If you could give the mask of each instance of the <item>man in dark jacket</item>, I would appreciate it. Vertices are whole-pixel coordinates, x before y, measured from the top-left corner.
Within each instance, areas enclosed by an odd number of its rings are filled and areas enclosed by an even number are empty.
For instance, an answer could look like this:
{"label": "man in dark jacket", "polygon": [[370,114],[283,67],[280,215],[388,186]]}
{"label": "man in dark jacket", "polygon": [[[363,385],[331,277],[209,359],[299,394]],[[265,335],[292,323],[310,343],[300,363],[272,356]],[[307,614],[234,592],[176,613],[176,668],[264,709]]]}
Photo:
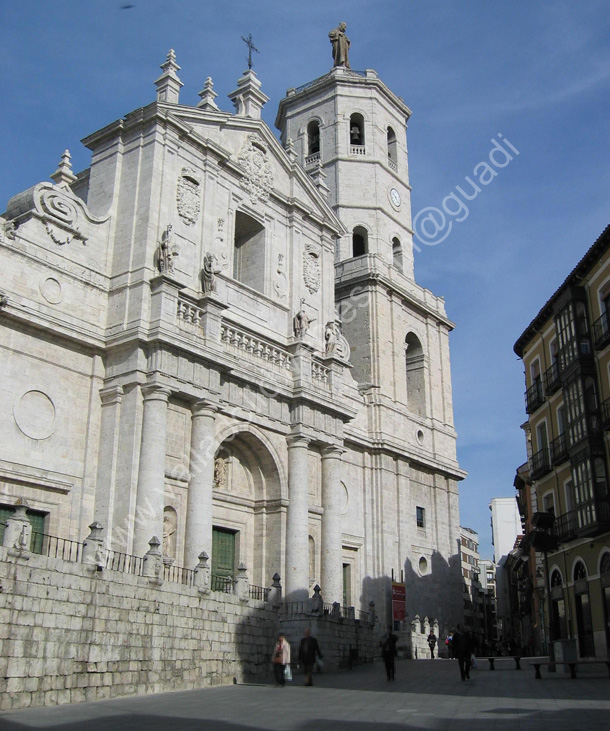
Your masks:
{"label": "man in dark jacket", "polygon": [[452,644],[454,655],[457,658],[462,680],[471,678],[469,674],[471,665],[472,645],[470,634],[463,631],[462,625],[457,625],[457,631],[453,635]]}
{"label": "man in dark jacket", "polygon": [[303,663],[305,678],[305,686],[313,686],[312,678],[313,667],[316,662],[316,658],[323,658],[316,638],[311,636],[309,628],[306,628],[305,635],[300,642],[299,653],[299,660]]}
{"label": "man in dark jacket", "polygon": [[380,643],[385,668],[388,682],[395,680],[395,657],[397,653],[397,647],[398,637],[394,634],[393,634],[391,625],[390,625],[387,632],[383,637]]}

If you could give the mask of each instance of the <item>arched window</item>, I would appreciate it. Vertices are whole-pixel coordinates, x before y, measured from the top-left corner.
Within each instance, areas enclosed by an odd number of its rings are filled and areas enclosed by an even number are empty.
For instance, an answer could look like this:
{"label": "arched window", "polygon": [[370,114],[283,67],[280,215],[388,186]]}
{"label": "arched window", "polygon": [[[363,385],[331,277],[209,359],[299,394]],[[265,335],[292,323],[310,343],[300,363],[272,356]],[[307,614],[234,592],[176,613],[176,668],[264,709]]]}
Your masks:
{"label": "arched window", "polygon": [[319,123],[316,119],[309,122],[307,129],[307,156],[310,157],[317,154],[319,160],[320,146],[320,132]]}
{"label": "arched window", "polygon": [[362,256],[368,253],[368,232],[363,226],[358,226],[353,229],[352,240],[352,256],[357,257]]}
{"label": "arched window", "polygon": [[589,594],[589,586],[587,580],[587,572],[585,564],[580,560],[575,564],[573,573],[574,581],[574,594],[579,652],[581,657],[590,657],[595,656],[592,616]]}
{"label": "arched window", "polygon": [[398,238],[394,237],[392,241],[393,264],[396,269],[402,273],[403,271],[403,260],[402,247],[400,242]]}
{"label": "arched window", "polygon": [[392,127],[388,127],[387,132],[387,147],[388,161],[390,165],[394,170],[397,170],[397,144],[396,135]]}
{"label": "arched window", "polygon": [[255,219],[239,210],[235,217],[233,277],[244,284],[260,291],[264,291],[265,267],[265,227]]}
{"label": "arched window", "polygon": [[352,148],[364,148],[365,144],[364,119],[362,115],[358,113],[353,113],[350,118],[350,128],[349,132],[350,136],[350,145],[351,151],[357,153],[357,154],[362,152],[362,150],[355,150]]}
{"label": "arched window", "polygon": [[567,637],[567,629],[565,605],[565,601],[562,588],[563,584],[561,573],[557,569],[553,569],[550,579],[551,593],[551,610],[555,635],[555,639],[559,639]]}
{"label": "arched window", "polygon": [[587,578],[587,573],[585,565],[582,561],[578,561],[574,567],[574,581],[582,580]]}
{"label": "arched window", "polygon": [[425,415],[425,386],[424,353],[420,340],[413,332],[409,332],[405,339],[405,356],[407,391],[407,406],[410,411],[418,415]]}

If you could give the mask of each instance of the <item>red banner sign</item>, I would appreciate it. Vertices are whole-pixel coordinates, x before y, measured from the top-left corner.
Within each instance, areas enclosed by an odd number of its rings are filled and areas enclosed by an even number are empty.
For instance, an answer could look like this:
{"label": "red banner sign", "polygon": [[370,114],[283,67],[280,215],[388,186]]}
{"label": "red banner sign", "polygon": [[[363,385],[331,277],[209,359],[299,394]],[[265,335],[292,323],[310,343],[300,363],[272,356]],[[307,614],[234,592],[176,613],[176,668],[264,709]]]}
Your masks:
{"label": "red banner sign", "polygon": [[404,621],[406,616],[406,592],[405,585],[401,583],[392,582],[392,613],[393,621]]}

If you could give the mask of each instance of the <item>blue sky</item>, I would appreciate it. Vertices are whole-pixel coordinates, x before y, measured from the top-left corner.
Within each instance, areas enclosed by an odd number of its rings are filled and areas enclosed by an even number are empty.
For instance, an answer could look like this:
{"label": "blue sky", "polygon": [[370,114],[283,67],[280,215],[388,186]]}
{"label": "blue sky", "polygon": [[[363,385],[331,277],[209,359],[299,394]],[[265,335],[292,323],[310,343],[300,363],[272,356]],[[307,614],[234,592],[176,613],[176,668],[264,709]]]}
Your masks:
{"label": "blue sky", "polygon": [[610,220],[610,14],[607,3],[594,1],[384,0],[287,1],[257,0],[63,0],[5,0],[0,4],[2,88],[0,210],[11,196],[50,176],[66,147],[71,150],[75,171],[88,167],[88,152],[78,140],[155,98],[154,82],[170,47],[175,49],[182,82],[181,102],[195,105],[207,75],[213,77],[221,109],[233,109],[226,97],[245,68],[246,49],[240,37],[251,33],[260,54],[255,54],[255,69],[270,100],[263,116],[272,129],[278,102],[287,90],[326,73],[332,65],[327,32],[345,19],[354,69],[373,68],[413,111],[408,133],[413,215],[429,206],[442,210],[442,201],[460,186],[467,194],[473,192],[466,179],[488,155],[500,133],[520,152],[468,203],[468,216],[462,210],[445,240],[435,246],[421,244],[415,259],[416,281],[446,299],[447,312],[457,325],[451,337],[454,402],[460,464],[470,473],[460,488],[461,522],[480,533],[481,556],[492,557],[489,499],[513,494],[514,469],[526,459],[520,424],[525,420],[523,367],[512,351],[512,344]]}

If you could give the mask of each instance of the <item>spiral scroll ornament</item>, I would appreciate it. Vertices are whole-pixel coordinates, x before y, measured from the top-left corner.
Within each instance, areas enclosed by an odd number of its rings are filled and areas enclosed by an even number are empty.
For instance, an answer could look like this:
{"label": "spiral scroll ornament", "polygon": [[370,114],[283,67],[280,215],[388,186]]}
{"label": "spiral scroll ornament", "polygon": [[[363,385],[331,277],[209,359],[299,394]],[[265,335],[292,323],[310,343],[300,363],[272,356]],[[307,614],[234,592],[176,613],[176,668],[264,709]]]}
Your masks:
{"label": "spiral scroll ornament", "polygon": [[69,244],[73,238],[82,240],[85,244],[85,239],[76,226],[79,217],[79,213],[75,203],[61,192],[56,190],[44,190],[41,195],[40,202],[43,212],[49,216],[70,229],[68,230],[55,224],[51,221],[46,222],[46,230],[48,234],[54,242],[59,245]]}

